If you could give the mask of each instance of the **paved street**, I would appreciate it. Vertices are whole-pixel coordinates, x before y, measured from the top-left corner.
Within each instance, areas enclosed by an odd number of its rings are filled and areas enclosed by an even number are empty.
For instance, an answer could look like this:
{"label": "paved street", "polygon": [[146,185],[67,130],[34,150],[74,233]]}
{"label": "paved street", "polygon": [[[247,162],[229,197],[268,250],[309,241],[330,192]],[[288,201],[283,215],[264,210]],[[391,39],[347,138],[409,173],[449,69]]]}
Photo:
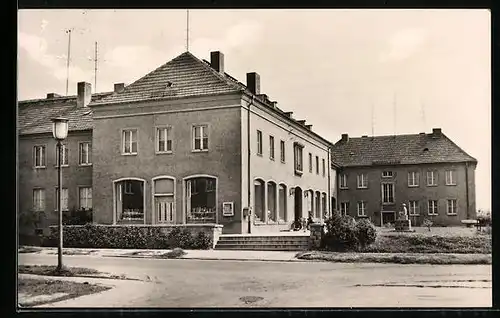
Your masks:
{"label": "paved street", "polygon": [[[94,268],[101,271],[147,279],[151,283],[131,282],[120,282],[116,288],[98,295],[87,296],[57,304],[66,307],[86,306],[109,307],[381,307],[490,307],[492,295],[491,282],[491,265],[409,265],[387,264],[353,264],[317,262],[277,262],[143,259],[85,256],[65,256],[65,265]],[[34,265],[56,265],[57,255],[19,254],[19,264]]]}

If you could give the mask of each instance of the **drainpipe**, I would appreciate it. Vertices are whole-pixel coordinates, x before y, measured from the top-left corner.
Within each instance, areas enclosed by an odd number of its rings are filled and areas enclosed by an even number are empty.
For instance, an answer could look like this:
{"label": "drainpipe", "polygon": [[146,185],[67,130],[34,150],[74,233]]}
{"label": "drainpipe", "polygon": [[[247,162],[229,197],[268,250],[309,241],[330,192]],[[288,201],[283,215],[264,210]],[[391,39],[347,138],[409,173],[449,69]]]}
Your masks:
{"label": "drainpipe", "polygon": [[471,218],[470,217],[469,204],[469,193],[468,170],[468,166],[469,168],[468,162],[465,162],[465,170],[466,188],[466,202],[467,208],[466,206],[467,219]]}
{"label": "drainpipe", "polygon": [[251,153],[250,148],[251,150],[250,133],[250,106],[253,105],[255,96],[252,93],[252,98],[250,104],[247,105],[247,160],[247,171],[248,193],[247,201],[248,213],[248,232],[250,235],[251,231],[251,208],[250,210],[251,204],[251,172],[250,167],[251,167],[250,163],[251,159]]}
{"label": "drainpipe", "polygon": [[331,196],[331,178],[330,174],[331,166],[332,166],[330,158],[331,152],[331,148],[332,147],[328,146],[328,153],[327,158],[328,158],[327,162],[328,172],[328,196],[327,201],[330,208],[329,211],[328,210],[330,216],[332,215]]}

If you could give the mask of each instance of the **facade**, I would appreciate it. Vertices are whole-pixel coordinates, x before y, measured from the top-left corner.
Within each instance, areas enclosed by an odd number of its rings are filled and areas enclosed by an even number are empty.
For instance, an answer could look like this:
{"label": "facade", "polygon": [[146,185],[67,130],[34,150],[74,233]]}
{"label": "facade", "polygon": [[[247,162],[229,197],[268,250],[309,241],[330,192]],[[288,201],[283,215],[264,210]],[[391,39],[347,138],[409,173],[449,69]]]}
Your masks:
{"label": "facade", "polygon": [[374,224],[381,225],[394,222],[405,203],[413,225],[421,225],[424,219],[431,219],[435,225],[460,225],[462,220],[476,218],[475,195],[475,169],[478,161],[466,153],[449,139],[440,129],[436,128],[429,134],[423,133],[412,135],[405,135],[350,138],[346,133],[334,146],[332,159],[341,166],[338,179],[338,208],[341,213],[360,218],[369,218]]}
{"label": "facade", "polygon": [[[56,219],[56,170],[50,162],[55,160],[55,142],[52,137],[50,117],[69,116],[68,167],[63,170],[63,205],[92,207],[95,224],[222,224],[224,233],[259,233],[289,228],[294,219],[312,217],[320,219],[331,212],[331,203],[335,201],[335,168],[330,165],[332,144],[312,131],[312,126],[292,118],[292,114],[284,112],[264,94],[260,94],[260,79],[258,73],[248,73],[246,86],[224,72],[224,54],[212,51],[211,62],[200,60],[187,51],[130,85],[115,84],[115,92],[91,95],[90,83],[79,83],[78,97],[55,97],[51,95],[45,100],[19,102],[20,150],[19,211],[32,209],[44,211],[47,216],[44,225],[55,224]],[[41,156],[45,161],[43,166],[38,166]]]}

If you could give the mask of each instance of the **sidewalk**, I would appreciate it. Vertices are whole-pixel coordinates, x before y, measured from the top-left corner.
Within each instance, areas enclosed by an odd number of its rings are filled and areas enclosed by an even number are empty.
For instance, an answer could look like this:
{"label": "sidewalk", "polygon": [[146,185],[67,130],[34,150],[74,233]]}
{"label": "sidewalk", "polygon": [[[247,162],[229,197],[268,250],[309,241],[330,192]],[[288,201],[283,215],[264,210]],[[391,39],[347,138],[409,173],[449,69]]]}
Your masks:
{"label": "sidewalk", "polygon": [[[186,259],[213,260],[264,261],[302,261],[295,258],[297,251],[278,251],[226,250],[183,250],[187,253],[181,258]],[[163,254],[172,250],[151,250],[129,249],[92,249],[70,248],[64,248],[64,253],[68,253],[68,255],[82,255],[98,257],[120,257],[143,258],[150,258],[150,257]],[[40,248],[40,251],[35,253],[24,253],[27,255],[31,254],[40,255],[57,255],[57,248]]]}

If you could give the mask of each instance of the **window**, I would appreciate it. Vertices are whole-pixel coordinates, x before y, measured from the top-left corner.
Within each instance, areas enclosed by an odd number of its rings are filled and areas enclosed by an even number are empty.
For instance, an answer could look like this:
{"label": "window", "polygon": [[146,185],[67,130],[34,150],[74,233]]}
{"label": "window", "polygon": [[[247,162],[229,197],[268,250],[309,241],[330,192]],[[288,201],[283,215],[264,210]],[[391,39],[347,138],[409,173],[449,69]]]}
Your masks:
{"label": "window", "polygon": [[45,168],[46,162],[45,150],[45,146],[35,146],[34,149],[34,167],[37,168]]}
{"label": "window", "polygon": [[389,204],[394,203],[394,184],[390,183],[386,183],[382,184],[382,200],[383,204]]}
{"label": "window", "polygon": [[[185,191],[186,195],[185,199],[186,215],[186,223],[192,224],[195,223],[217,223],[216,214],[217,210],[216,193],[216,179],[211,177],[197,177],[186,180]],[[197,191],[193,193],[194,186],[193,181],[196,183]]]}
{"label": "window", "polygon": [[437,184],[437,173],[434,171],[427,171],[427,185],[430,186],[436,186]]}
{"label": "window", "polygon": [[198,125],[193,127],[193,136],[194,140],[193,145],[193,150],[196,151],[204,151],[208,150],[208,126],[206,125]]}
{"label": "window", "polygon": [[285,163],[285,143],[282,139],[280,142],[280,159],[282,163]]}
{"label": "window", "polygon": [[357,187],[360,188],[367,188],[368,186],[367,174],[360,174],[358,175],[357,176]]}
{"label": "window", "polygon": [[366,202],[364,201],[358,201],[357,206],[357,210],[358,216],[366,216]]}
{"label": "window", "polygon": [[414,216],[419,215],[419,205],[418,201],[409,201],[409,215]]}
{"label": "window", "polygon": [[[62,144],[62,166],[68,166],[69,149],[65,146],[67,145]],[[55,150],[56,166],[60,165],[59,164],[59,157],[58,148],[56,144]]]}
{"label": "window", "polygon": [[83,187],[79,189],[79,205],[81,209],[87,209],[85,210],[92,209],[92,188],[90,187]]}
{"label": "window", "polygon": [[172,151],[172,128],[170,127],[160,127],[156,129],[156,152],[159,153],[171,153]]}
{"label": "window", "polygon": [[308,154],[309,158],[308,156],[309,162],[309,171],[311,174],[313,170],[312,155],[311,153],[310,153]]}
{"label": "window", "polygon": [[342,189],[346,189],[348,188],[347,181],[347,175],[345,174],[341,174],[339,179],[340,185],[338,186]]}
{"label": "window", "polygon": [[[66,188],[62,188],[61,191],[62,203],[61,201],[62,210],[64,211],[68,211],[68,189]],[[56,186],[55,193],[55,209],[58,210],[59,198],[59,192],[57,187]]]}
{"label": "window", "polygon": [[91,143],[89,142],[83,142],[79,144],[79,164],[82,165],[90,165],[91,163]]}
{"label": "window", "polygon": [[129,179],[115,182],[115,203],[116,219],[117,223],[136,224],[144,224],[145,196],[144,189],[146,181]]}
{"label": "window", "polygon": [[393,172],[391,171],[383,171],[382,173],[382,177],[385,178],[389,178],[393,177]]}
{"label": "window", "polygon": [[457,213],[457,200],[455,199],[448,199],[447,202],[447,214],[450,215],[456,215]]}
{"label": "window", "polygon": [[263,150],[262,141],[262,132],[259,130],[257,130],[257,153],[258,155],[262,155]]}
{"label": "window", "polygon": [[456,185],[456,175],[454,170],[448,170],[445,172],[446,180],[446,185]]}
{"label": "window", "polygon": [[324,178],[326,173],[325,159],[322,159],[322,174]]}
{"label": "window", "polygon": [[124,181],[124,193],[127,194],[133,194],[133,189],[132,182],[134,181]]}
{"label": "window", "polygon": [[348,215],[349,213],[349,202],[341,202],[340,205],[340,211],[341,215]]}
{"label": "window", "polygon": [[316,174],[319,175],[319,157],[317,156],[315,157],[316,161],[315,159],[316,163]]}
{"label": "window", "polygon": [[34,189],[33,192],[33,210],[36,211],[44,211],[45,209],[45,190],[43,189]]}
{"label": "window", "polygon": [[418,172],[408,172],[408,186],[411,187],[417,187],[419,184],[419,176]]}
{"label": "window", "polygon": [[294,163],[295,173],[300,174],[302,174],[303,168],[303,146],[299,144],[295,143],[294,146]]}
{"label": "window", "polygon": [[137,129],[131,129],[129,130],[123,130],[122,135],[122,153],[125,154],[137,154]]}
{"label": "window", "polygon": [[274,144],[274,138],[273,136],[269,136],[269,141],[270,153],[269,155],[271,160],[274,160],[275,159]]}
{"label": "window", "polygon": [[438,215],[438,201],[436,200],[429,200],[428,203],[428,215]]}

